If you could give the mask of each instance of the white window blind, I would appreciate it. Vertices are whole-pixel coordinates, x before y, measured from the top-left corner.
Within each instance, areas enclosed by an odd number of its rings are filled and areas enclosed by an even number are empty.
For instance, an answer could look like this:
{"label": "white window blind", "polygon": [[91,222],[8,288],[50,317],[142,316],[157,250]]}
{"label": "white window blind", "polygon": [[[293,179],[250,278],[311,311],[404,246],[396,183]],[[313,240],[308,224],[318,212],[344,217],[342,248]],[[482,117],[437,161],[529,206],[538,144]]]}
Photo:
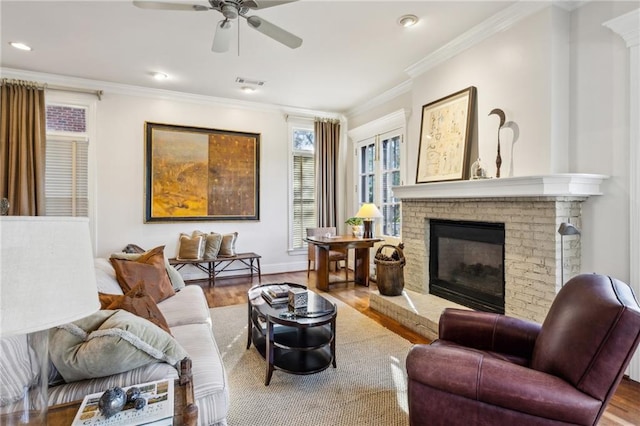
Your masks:
{"label": "white window blind", "polygon": [[293,248],[296,249],[304,248],[306,243],[302,240],[306,235],[306,228],[316,227],[315,190],[315,172],[314,159],[313,155],[294,153],[293,158],[293,244]]}
{"label": "white window blind", "polygon": [[89,143],[87,137],[60,137],[48,136],[46,144],[45,188],[46,210],[46,216],[88,216],[88,151]]}

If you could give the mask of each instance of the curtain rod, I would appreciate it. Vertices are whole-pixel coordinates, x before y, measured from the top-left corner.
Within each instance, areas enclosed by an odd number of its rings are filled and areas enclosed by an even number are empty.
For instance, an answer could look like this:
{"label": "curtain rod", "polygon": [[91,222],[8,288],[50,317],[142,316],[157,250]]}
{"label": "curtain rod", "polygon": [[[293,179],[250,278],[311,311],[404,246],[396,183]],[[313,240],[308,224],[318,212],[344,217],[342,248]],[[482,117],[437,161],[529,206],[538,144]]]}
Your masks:
{"label": "curtain rod", "polygon": [[45,90],[51,90],[72,92],[81,93],[92,94],[98,97],[100,101],[104,92],[102,90],[98,90],[84,89],[66,86],[50,85],[46,83],[43,84],[41,83],[23,80],[2,78],[0,81],[0,85],[11,84],[37,88]]}
{"label": "curtain rod", "polygon": [[46,91],[47,90],[63,91],[81,93],[92,94],[96,96],[98,100],[102,100],[103,90],[96,90],[76,88],[71,87],[63,86],[50,85],[45,83],[44,87]]}

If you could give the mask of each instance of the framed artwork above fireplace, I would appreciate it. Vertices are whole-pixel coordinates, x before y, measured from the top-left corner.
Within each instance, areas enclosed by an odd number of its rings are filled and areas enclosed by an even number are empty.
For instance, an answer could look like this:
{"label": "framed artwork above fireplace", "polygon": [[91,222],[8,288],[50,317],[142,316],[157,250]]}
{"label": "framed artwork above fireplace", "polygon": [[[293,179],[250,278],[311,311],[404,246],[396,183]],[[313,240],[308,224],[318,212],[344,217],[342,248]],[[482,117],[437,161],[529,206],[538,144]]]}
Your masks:
{"label": "framed artwork above fireplace", "polygon": [[475,109],[475,102],[476,88],[472,86],[423,106],[416,178],[416,183],[424,183],[467,179],[469,172],[469,155],[473,113]]}

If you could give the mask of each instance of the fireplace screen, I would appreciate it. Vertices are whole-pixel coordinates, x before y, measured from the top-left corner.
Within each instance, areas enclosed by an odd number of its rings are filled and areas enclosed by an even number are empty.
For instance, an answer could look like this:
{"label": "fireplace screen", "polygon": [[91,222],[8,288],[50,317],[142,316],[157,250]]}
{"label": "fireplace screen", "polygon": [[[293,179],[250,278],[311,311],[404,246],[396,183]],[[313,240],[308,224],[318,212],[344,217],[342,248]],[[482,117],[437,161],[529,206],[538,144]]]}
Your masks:
{"label": "fireplace screen", "polygon": [[504,224],[490,223],[430,220],[430,293],[475,309],[492,312],[504,313]]}

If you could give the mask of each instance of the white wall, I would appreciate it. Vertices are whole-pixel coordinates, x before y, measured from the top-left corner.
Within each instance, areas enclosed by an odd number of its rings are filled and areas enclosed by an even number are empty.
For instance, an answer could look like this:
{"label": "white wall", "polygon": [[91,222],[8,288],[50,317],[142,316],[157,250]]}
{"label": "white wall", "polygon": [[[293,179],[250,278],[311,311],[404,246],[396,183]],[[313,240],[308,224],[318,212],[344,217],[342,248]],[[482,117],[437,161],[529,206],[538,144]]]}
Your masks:
{"label": "white wall", "polygon": [[[306,256],[290,256],[287,252],[287,176],[288,170],[287,127],[284,115],[276,110],[253,110],[237,107],[143,96],[129,96],[107,92],[97,106],[97,256],[106,256],[112,252],[121,250],[128,242],[147,248],[166,244],[166,254],[174,256],[179,232],[189,233],[195,229],[220,232],[238,232],[237,249],[241,251],[253,251],[263,256],[261,264],[264,273],[306,269]],[[217,221],[144,224],[144,170],[145,158],[144,121],[260,133],[260,221]]]}
{"label": "white wall", "polygon": [[[470,86],[477,87],[476,114],[477,132],[475,136],[477,150],[491,177],[496,175],[497,132],[499,121],[496,115],[488,116],[489,112],[495,108],[500,108],[505,112],[507,121],[516,122],[519,128],[519,138],[512,147],[514,133],[508,129],[501,130],[501,177],[536,175],[563,172],[567,170],[555,169],[552,159],[552,148],[555,144],[567,144],[566,138],[555,141],[552,129],[552,89],[555,76],[551,73],[552,63],[551,49],[555,34],[553,15],[565,13],[555,8],[547,8],[507,31],[499,33],[416,78],[413,83],[413,113],[410,128],[408,151],[418,152],[418,146],[422,106]],[[409,161],[409,182],[415,181],[416,156]],[[476,159],[472,157],[470,164]]]}
{"label": "white wall", "polygon": [[[525,19],[510,29],[496,34],[414,79],[412,84],[410,105],[404,106],[413,110],[408,127],[407,153],[407,179],[409,183],[415,182],[415,176],[422,106],[428,103],[472,85],[477,87],[477,131],[475,147],[491,175],[495,175],[496,139],[498,118],[487,114],[494,108],[504,109],[507,120],[517,123],[520,138],[511,146],[513,134],[509,128],[501,131],[502,176],[521,176],[560,173],[598,173],[612,176],[604,185],[604,195],[589,198],[583,205],[582,242],[582,270],[612,275],[624,281],[629,281],[628,130],[626,95],[628,77],[627,50],[621,38],[602,26],[602,22],[637,7],[633,2],[589,2],[584,6],[571,12],[555,7],[549,7]],[[373,119],[370,111],[349,117],[350,124]],[[378,106],[375,112],[381,116],[399,106],[397,100],[387,109]],[[403,95],[398,101],[407,103],[408,95]]]}
{"label": "white wall", "polygon": [[609,274],[629,283],[629,156],[628,83],[629,79],[628,50],[623,40],[609,29],[602,26],[604,22],[637,7],[637,3],[627,2],[591,2],[573,12],[571,23],[571,154],[570,171],[575,172],[590,172],[611,175],[603,187],[604,196],[591,198],[583,208],[582,259],[583,272],[595,272]]}

